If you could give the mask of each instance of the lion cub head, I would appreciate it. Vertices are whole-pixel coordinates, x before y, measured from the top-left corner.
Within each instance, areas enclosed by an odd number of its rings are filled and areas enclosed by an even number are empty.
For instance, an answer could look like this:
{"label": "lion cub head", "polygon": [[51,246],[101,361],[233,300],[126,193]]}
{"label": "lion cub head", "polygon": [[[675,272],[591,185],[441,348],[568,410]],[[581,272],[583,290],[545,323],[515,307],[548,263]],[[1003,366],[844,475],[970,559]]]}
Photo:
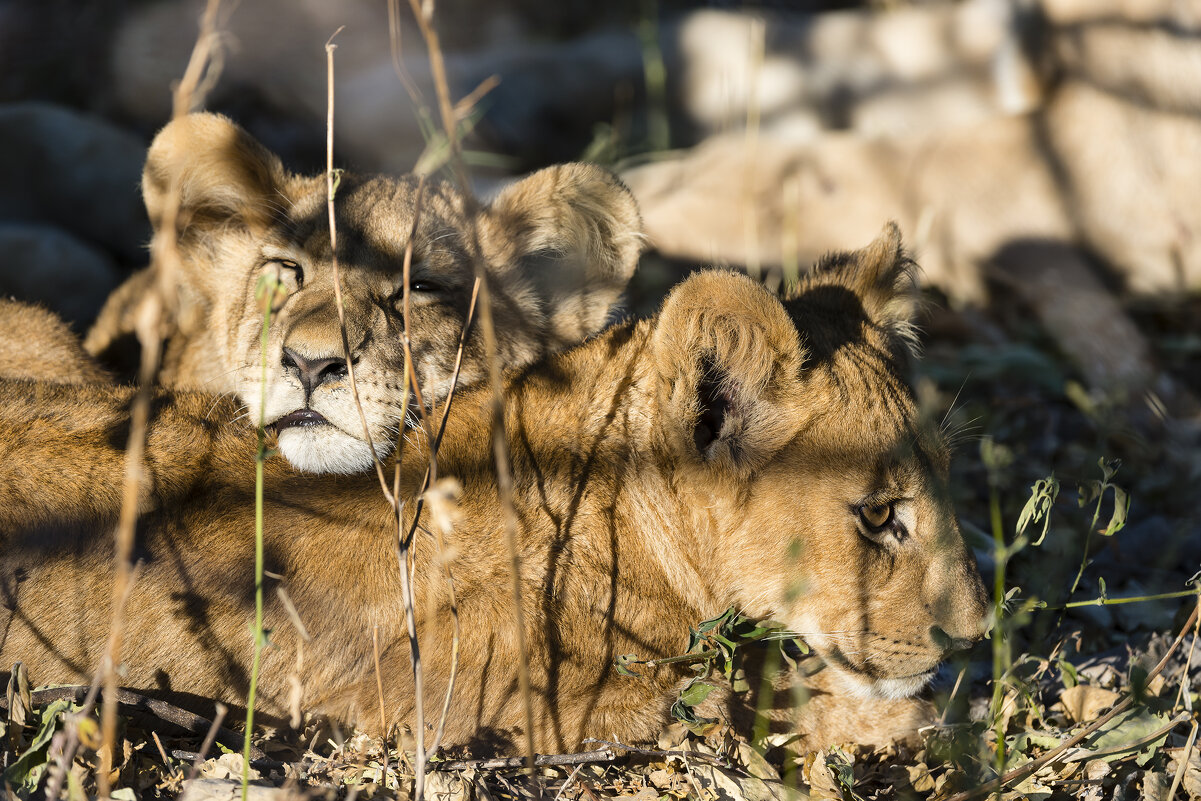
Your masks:
{"label": "lion cub head", "polygon": [[948,490],[949,452],[938,428],[922,417],[904,377],[913,304],[911,263],[903,254],[898,230],[891,225],[877,241],[861,251],[827,257],[783,303],[743,276],[716,273],[698,274],[674,291],[664,305],[654,336],[660,442],[678,473],[672,484],[685,492],[699,531],[708,530],[709,577],[727,602],[755,615],[775,616],[800,633],[852,692],[893,698],[911,695],[926,684],[948,652],[983,635],[989,606],[973,556],[960,535]]}
{"label": "lion cub head", "polygon": [[[360,472],[391,450],[407,410],[403,388],[403,259],[412,234],[409,331],[415,371],[427,406],[449,395],[460,339],[473,298],[475,252],[485,266],[501,366],[522,366],[600,330],[632,274],[641,248],[640,218],[632,196],[616,177],[601,169],[579,163],[548,168],[506,189],[488,206],[479,210],[448,184],[432,180],[420,189],[417,177],[340,175],[335,193],[337,245],[347,344],[367,425],[366,437],[349,385],[346,356],[336,304],[325,176],[302,177],[286,171],[278,158],[228,119],[213,114],[194,114],[170,123],[153,141],[144,170],[142,191],[158,239],[178,196],[174,230],[180,255],[178,328],[166,345],[163,381],[177,385],[238,394],[249,420],[263,419],[278,431],[280,450],[295,467],[309,472]],[[106,349],[116,334],[132,330],[138,301],[155,277],[147,271],[116,292],[85,344],[93,355]],[[459,382],[468,386],[486,375],[483,338],[475,325],[465,339]],[[280,285],[264,351],[260,341],[264,318],[255,291],[265,278]]]}

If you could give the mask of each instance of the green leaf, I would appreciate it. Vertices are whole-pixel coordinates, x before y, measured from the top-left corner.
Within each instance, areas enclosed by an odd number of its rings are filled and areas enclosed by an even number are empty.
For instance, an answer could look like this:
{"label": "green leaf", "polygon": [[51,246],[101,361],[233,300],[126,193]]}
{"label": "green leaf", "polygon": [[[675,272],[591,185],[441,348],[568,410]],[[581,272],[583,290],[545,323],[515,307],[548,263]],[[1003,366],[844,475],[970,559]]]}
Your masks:
{"label": "green leaf", "polygon": [[1050,516],[1050,511],[1059,494],[1060,486],[1058,481],[1053,475],[1037,481],[1032,485],[1031,494],[1020,515],[1016,527],[1016,534],[1022,535],[1029,524],[1043,520],[1042,532],[1032,544],[1036,546],[1041,545],[1048,531]]}
{"label": "green leaf", "polygon": [[740,693],[750,692],[750,684],[746,676],[745,670],[740,667],[735,670],[728,677],[731,683],[732,691]]}
{"label": "green leaf", "polygon": [[66,699],[59,699],[52,702],[41,711],[39,730],[26,750],[3,774],[6,781],[29,790],[35,789],[42,775],[47,758],[47,750],[59,723],[62,713],[71,708],[71,702]]}
{"label": "green leaf", "polygon": [[332,168],[332,180],[328,197],[329,201],[334,200],[342,178],[344,171],[342,168]]}
{"label": "green leaf", "polygon": [[631,677],[641,677],[641,675],[630,668],[629,665],[637,663],[639,661],[636,654],[625,654],[616,656],[614,662],[614,666],[616,671],[619,675]]}
{"label": "green leaf", "polygon": [[1131,745],[1128,751],[1120,751],[1100,757],[1108,762],[1128,756],[1132,753],[1137,753],[1140,766],[1145,765],[1167,738],[1169,732],[1152,742],[1140,746],[1136,744],[1166,726],[1172,720],[1166,715],[1155,714],[1144,708],[1128,711],[1114,718],[1097,734],[1091,740],[1086,742],[1086,747],[1096,750],[1113,749],[1126,745]]}
{"label": "green leaf", "polygon": [[1079,683],[1078,674],[1074,666],[1069,662],[1061,658],[1058,661],[1058,665],[1061,675],[1061,680],[1066,690],[1075,686]]}
{"label": "green leaf", "polygon": [[692,680],[679,695],[679,702],[689,707],[693,707],[705,701],[715,688],[713,685],[697,680]]}
{"label": "green leaf", "polygon": [[739,635],[742,639],[748,641],[754,641],[781,630],[785,630],[787,626],[781,622],[770,620],[754,622],[751,629]]}
{"label": "green leaf", "polygon": [[1102,471],[1104,478],[1104,482],[1108,483],[1116,474],[1122,463],[1120,459],[1107,460],[1103,456],[1098,460],[1098,464]]}
{"label": "green leaf", "polygon": [[1111,485],[1114,497],[1114,508],[1109,522],[1103,532],[1103,536],[1111,536],[1125,527],[1130,504],[1130,499],[1127,493],[1116,485]]}

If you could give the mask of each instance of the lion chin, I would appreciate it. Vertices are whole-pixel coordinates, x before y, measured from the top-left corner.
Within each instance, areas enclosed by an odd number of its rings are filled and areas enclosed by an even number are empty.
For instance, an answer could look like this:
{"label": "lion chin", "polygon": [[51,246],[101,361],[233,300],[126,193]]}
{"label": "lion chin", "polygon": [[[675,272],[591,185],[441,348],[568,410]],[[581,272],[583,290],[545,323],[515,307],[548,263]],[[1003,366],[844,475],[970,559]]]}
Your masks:
{"label": "lion chin", "polygon": [[870,699],[885,699],[898,700],[915,696],[928,686],[937,673],[937,665],[925,671],[905,676],[885,678],[874,678],[844,670],[837,670],[841,686],[849,694],[859,698]]}
{"label": "lion chin", "polygon": [[297,469],[304,472],[319,473],[352,474],[369,470],[377,458],[384,459],[392,450],[391,442],[384,441],[371,445],[338,429],[328,422],[314,426],[292,427],[280,431],[278,436],[279,452]]}

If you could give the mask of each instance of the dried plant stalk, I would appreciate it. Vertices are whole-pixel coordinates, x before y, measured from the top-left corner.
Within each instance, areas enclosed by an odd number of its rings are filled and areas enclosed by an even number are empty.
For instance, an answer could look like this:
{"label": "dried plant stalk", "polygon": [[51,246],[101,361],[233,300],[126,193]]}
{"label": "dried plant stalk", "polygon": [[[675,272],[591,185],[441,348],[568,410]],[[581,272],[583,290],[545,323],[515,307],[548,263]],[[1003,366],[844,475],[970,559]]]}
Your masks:
{"label": "dried plant stalk", "polygon": [[[110,633],[100,668],[104,689],[101,719],[102,741],[97,779],[98,793],[101,798],[110,798],[116,735],[117,705],[117,666],[120,661],[124,630],[124,607],[133,583],[132,554],[152,389],[161,360],[164,321],[173,313],[174,286],[180,263],[176,229],[179,207],[179,187],[173,184],[169,189],[159,232],[154,241],[151,255],[157,278],[153,289],[140,307],[136,329],[142,352],[139,370],[139,388],[131,409],[129,438],[126,449],[122,505],[115,534],[116,546],[116,572],[113,587]],[[183,77],[174,92],[173,117],[180,117],[196,107],[216,78],[220,65],[217,57],[217,16],[221,0],[208,0],[201,23],[200,32]]]}
{"label": "dried plant stalk", "polygon": [[[511,558],[512,591],[515,603],[515,622],[518,653],[518,677],[525,710],[527,770],[534,770],[534,719],[524,618],[521,596],[521,560],[517,542],[518,526],[513,497],[513,485],[508,444],[505,432],[501,374],[489,288],[476,230],[471,226],[472,246],[470,251],[479,285],[479,317],[492,395],[492,441],[498,490],[503,515],[505,534]],[[450,96],[444,61],[433,20],[434,0],[409,0],[427,49],[442,122],[448,140],[451,168],[467,201],[470,220],[474,218],[474,198],[467,177],[458,138],[455,112]]]}

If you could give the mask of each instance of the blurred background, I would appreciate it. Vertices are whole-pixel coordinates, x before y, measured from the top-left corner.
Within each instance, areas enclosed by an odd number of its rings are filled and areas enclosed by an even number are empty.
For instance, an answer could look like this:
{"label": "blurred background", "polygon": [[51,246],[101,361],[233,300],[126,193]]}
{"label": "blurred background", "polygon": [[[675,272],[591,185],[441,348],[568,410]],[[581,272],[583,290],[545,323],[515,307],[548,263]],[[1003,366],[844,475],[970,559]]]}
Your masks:
{"label": "blurred background", "polygon": [[[957,438],[954,484],[963,523],[986,570],[993,568],[989,500],[999,497],[1007,538],[1035,480],[1055,474],[1063,485],[1044,544],[1018,553],[1008,571],[1023,595],[1050,602],[1180,591],[1201,567],[1201,5],[1183,0],[1002,0],[834,2],[639,0],[439,0],[436,15],[454,99],[477,94],[461,122],[475,187],[483,196],[525,171],[564,160],[591,160],[619,172],[641,202],[650,245],[627,301],[632,314],[651,314],[668,286],[697,266],[728,265],[783,288],[825,250],[862,247],[891,219],[898,221],[923,271],[926,355],[915,376],[920,398]],[[0,0],[0,292],[46,303],[84,332],[109,291],[145,260],[149,231],[137,190],[145,146],[171,114],[170,95],[195,41],[204,4],[190,0]],[[405,2],[391,21],[385,0],[240,0],[221,7],[221,55],[205,107],[231,115],[299,172],[323,169],[326,98],[324,43],[338,27],[336,161],[352,171],[438,171],[445,166],[427,54]],[[1124,647],[1152,648],[1187,599],[1047,612],[1016,633],[1014,648],[1043,648],[1074,630],[1072,646],[1096,659],[1125,659]],[[1100,526],[1075,499],[1102,478],[1098,459],[1123,461],[1111,480],[1132,498],[1125,530],[1101,537],[1115,497],[1106,483]]]}

